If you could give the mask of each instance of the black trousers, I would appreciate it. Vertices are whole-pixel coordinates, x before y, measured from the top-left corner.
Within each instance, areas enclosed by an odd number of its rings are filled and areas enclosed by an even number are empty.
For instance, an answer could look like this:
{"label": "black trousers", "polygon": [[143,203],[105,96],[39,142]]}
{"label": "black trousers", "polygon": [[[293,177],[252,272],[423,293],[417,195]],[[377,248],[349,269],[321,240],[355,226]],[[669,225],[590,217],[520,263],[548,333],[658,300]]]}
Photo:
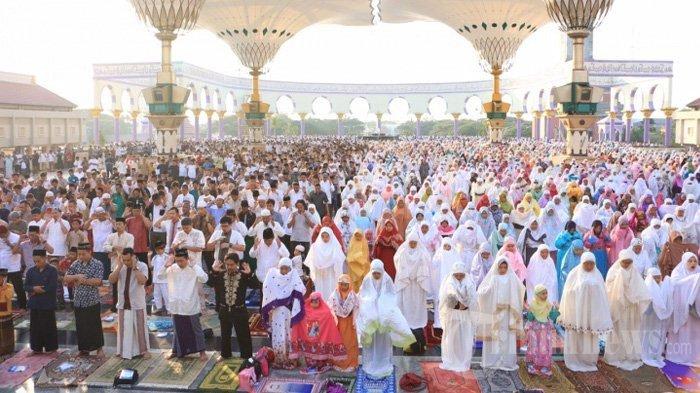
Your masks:
{"label": "black trousers", "polygon": [[33,352],[50,352],[58,350],[57,331],[55,310],[44,310],[30,309],[30,347]]}
{"label": "black trousers", "polygon": [[76,320],[76,332],[79,351],[89,352],[101,349],[104,345],[104,339],[100,314],[100,303],[86,307],[74,307],[74,312]]}
{"label": "black trousers", "polygon": [[422,354],[425,349],[426,345],[426,341],[423,329],[412,329],[413,334],[416,339],[415,343],[411,344],[411,348],[412,354]]}
{"label": "black trousers", "polygon": [[232,328],[234,329],[239,346],[242,360],[252,357],[252,341],[248,324],[249,318],[248,312],[245,307],[239,308],[229,308],[222,305],[219,309],[219,316],[221,327],[221,357],[228,358],[232,357],[231,338]]}
{"label": "black trousers", "polygon": [[27,309],[27,302],[26,293],[24,290],[23,275],[21,271],[16,272],[8,273],[7,278],[7,282],[11,283],[15,289],[15,293],[17,294],[17,308],[22,309]]}

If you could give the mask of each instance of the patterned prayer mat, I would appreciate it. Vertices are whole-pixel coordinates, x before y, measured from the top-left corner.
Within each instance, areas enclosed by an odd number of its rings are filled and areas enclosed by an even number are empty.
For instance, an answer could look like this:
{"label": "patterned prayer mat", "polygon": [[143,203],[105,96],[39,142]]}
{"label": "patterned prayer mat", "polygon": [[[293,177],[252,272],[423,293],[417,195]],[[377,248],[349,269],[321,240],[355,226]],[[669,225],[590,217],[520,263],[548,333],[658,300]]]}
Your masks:
{"label": "patterned prayer mat", "polygon": [[348,376],[332,375],[325,379],[326,384],[330,383],[331,381],[343,385],[348,393],[354,393],[355,391],[356,380],[355,376]]}
{"label": "patterned prayer mat", "polygon": [[77,385],[101,366],[107,359],[103,357],[93,356],[78,356],[78,353],[68,353],[64,352],[46,366],[37,381],[36,386],[44,388],[57,388]]}
{"label": "patterned prayer mat", "polygon": [[548,378],[544,376],[532,375],[528,373],[524,362],[520,362],[520,367],[518,371],[519,376],[526,388],[531,389],[539,389],[546,393],[562,393],[566,392],[573,393],[577,392],[576,387],[564,375],[556,364],[552,364],[552,376]]}
{"label": "patterned prayer mat", "polygon": [[[73,313],[57,312],[56,315],[56,322],[57,330],[64,331],[76,331],[75,317]],[[19,320],[15,325],[15,329],[30,329],[30,322],[29,318]]]}
{"label": "patterned prayer mat", "polygon": [[145,359],[141,357],[132,359],[124,359],[113,356],[111,357],[84,381],[89,386],[98,386],[96,387],[112,386],[116,374],[122,369],[126,368],[138,370],[139,379],[143,379],[147,372],[163,355],[162,353],[151,353],[151,359]]}
{"label": "patterned prayer mat", "polygon": [[270,377],[263,378],[257,385],[255,392],[258,393],[322,393],[325,386],[325,381],[310,379],[291,378],[268,376]]}
{"label": "patterned prayer mat", "polygon": [[[188,357],[182,358],[167,359],[164,355],[155,364],[153,369],[143,378],[139,384],[140,387],[147,387],[173,389],[188,389],[210,361],[202,361],[194,354]],[[210,359],[214,352],[207,352],[208,360]]]}
{"label": "patterned prayer mat", "polygon": [[199,386],[199,390],[210,390],[235,391],[238,389],[239,383],[238,371],[243,361],[242,359],[227,359],[217,362],[205,377],[201,384]]}
{"label": "patterned prayer mat", "polygon": [[249,327],[251,336],[264,337],[268,337],[268,331],[263,327],[262,322],[261,315],[258,313],[251,313],[249,320]]}
{"label": "patterned prayer mat", "polygon": [[507,371],[487,369],[488,370],[482,369],[480,365],[478,365],[473,367],[473,373],[478,381],[481,392],[485,393],[506,392],[514,392],[526,388],[520,379],[517,371]]}
{"label": "patterned prayer mat", "polygon": [[472,371],[460,372],[449,371],[441,369],[439,362],[421,362],[422,371],[427,382],[427,389],[428,393],[478,393],[481,391],[477,380]]}
{"label": "patterned prayer mat", "polygon": [[667,360],[665,360],[666,365],[661,370],[665,375],[668,380],[675,388],[684,390],[685,391],[700,391],[700,370],[687,366],[671,362]]}
{"label": "patterned prayer mat", "polygon": [[600,371],[601,361],[598,362],[599,371],[593,372],[573,372],[566,367],[563,361],[555,362],[559,368],[567,379],[575,386],[577,392],[582,393],[614,393],[623,391],[610,380],[606,376],[603,372]]}
{"label": "patterned prayer mat", "polygon": [[113,313],[109,310],[101,313],[102,328],[104,333],[116,333],[118,324],[118,317],[117,313]]}
{"label": "patterned prayer mat", "polygon": [[154,332],[158,331],[159,332],[173,331],[173,325],[172,318],[167,316],[147,316],[147,326],[149,331]]}
{"label": "patterned prayer mat", "polygon": [[599,362],[599,369],[614,385],[619,387],[617,391],[634,392],[648,392],[652,393],[657,392],[669,392],[674,391],[674,387],[667,379],[664,374],[660,369],[644,365],[638,369],[633,371],[626,371],[609,365],[603,362]]}
{"label": "patterned prayer mat", "polygon": [[34,355],[31,350],[27,348],[6,359],[0,366],[0,389],[10,389],[21,384],[38,372],[45,366],[57,357],[60,353],[56,352],[49,354],[44,354]]}
{"label": "patterned prayer mat", "polygon": [[396,368],[394,368],[391,375],[380,379],[375,379],[366,374],[361,366],[357,372],[356,393],[396,393]]}

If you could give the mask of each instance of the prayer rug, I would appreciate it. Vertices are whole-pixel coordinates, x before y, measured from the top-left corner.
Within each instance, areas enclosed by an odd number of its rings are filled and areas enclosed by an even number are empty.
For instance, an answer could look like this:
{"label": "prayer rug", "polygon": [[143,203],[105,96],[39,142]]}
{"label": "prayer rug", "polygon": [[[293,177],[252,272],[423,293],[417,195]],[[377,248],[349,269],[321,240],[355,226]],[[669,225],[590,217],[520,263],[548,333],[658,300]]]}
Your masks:
{"label": "prayer rug", "polygon": [[84,381],[89,386],[98,386],[96,387],[112,386],[116,374],[122,369],[128,368],[137,370],[141,380],[147,372],[163,355],[162,353],[151,353],[151,359],[145,359],[141,357],[130,359],[123,359],[118,357],[112,356],[101,366]]}
{"label": "prayer rug", "polygon": [[532,375],[528,373],[524,362],[520,362],[519,376],[527,389],[539,389],[545,393],[558,393],[563,392],[576,393],[576,388],[564,375],[556,364],[552,364],[552,376],[548,377],[539,375]]}
{"label": "prayer rug", "polygon": [[238,371],[243,361],[242,359],[225,359],[216,363],[208,373],[202,382],[199,386],[199,390],[210,390],[235,391],[238,389],[239,383]]}
{"label": "prayer rug", "polygon": [[457,372],[440,369],[440,362],[421,362],[422,371],[427,382],[427,389],[428,393],[477,393],[481,392],[478,382],[476,378],[471,370],[464,372]]}
{"label": "prayer rug", "polygon": [[168,359],[165,356],[160,358],[155,364],[153,370],[149,372],[139,385],[141,387],[147,387],[171,389],[188,389],[206,366],[214,352],[207,352],[208,361],[201,361],[198,356],[192,355],[188,357]]}
{"label": "prayer rug", "polygon": [[43,388],[58,388],[77,385],[101,366],[107,360],[103,357],[95,356],[78,356],[78,353],[68,353],[64,352],[46,366],[37,381],[36,386]]}
{"label": "prayer rug", "polygon": [[629,371],[622,370],[602,362],[599,366],[600,371],[604,373],[608,380],[612,381],[614,385],[619,386],[618,391],[641,392],[669,392],[674,390],[673,386],[666,378],[663,372],[657,368],[644,365],[637,370]]}
{"label": "prayer rug", "polygon": [[617,393],[619,389],[599,370],[602,362],[598,362],[599,371],[593,372],[575,372],[567,369],[563,361],[558,361],[557,365],[564,375],[575,387],[577,392],[582,393]]}
{"label": "prayer rug", "polygon": [[380,379],[375,379],[366,374],[361,366],[357,372],[356,393],[396,393],[396,368],[393,370],[391,375]]}
{"label": "prayer rug", "polygon": [[200,322],[203,330],[210,329],[212,330],[214,334],[220,336],[221,327],[219,318],[217,313],[213,312],[206,315],[200,315]]}
{"label": "prayer rug", "polygon": [[104,305],[110,305],[110,307],[113,303],[112,294],[112,290],[111,285],[102,285],[98,287],[98,293],[100,297],[101,303]]}
{"label": "prayer rug", "polygon": [[116,333],[118,324],[117,319],[117,313],[113,313],[110,311],[106,311],[101,314],[102,328],[104,333]]}
{"label": "prayer rug", "polygon": [[517,371],[508,371],[488,369],[482,369],[481,366],[475,366],[472,371],[478,381],[481,392],[485,393],[508,392],[512,392],[519,391],[525,388],[524,384],[520,379]]}
{"label": "prayer rug", "polygon": [[173,331],[173,323],[171,317],[155,316],[149,316],[147,319],[147,326],[149,331],[153,332],[160,331],[158,332]]}
{"label": "prayer rug", "polygon": [[38,372],[49,363],[57,357],[60,353],[56,352],[49,354],[42,354],[34,355],[32,351],[27,348],[9,357],[0,366],[0,390],[13,388],[21,384]]}
{"label": "prayer rug", "polygon": [[285,377],[275,377],[271,376],[262,379],[257,385],[255,392],[258,393],[322,393],[325,386],[325,381],[320,381],[312,379],[289,378]]}
{"label": "prayer rug", "polygon": [[251,336],[264,337],[268,337],[268,331],[263,327],[260,313],[251,313],[249,320],[249,327]]}
{"label": "prayer rug", "polygon": [[[57,330],[62,331],[76,331],[75,319],[73,314],[58,314],[57,312],[56,319],[57,317],[56,324]],[[30,329],[30,322],[29,317],[15,324],[15,329]]]}
{"label": "prayer rug", "polygon": [[661,370],[665,375],[668,380],[675,388],[682,389],[685,391],[700,391],[700,370],[695,368],[679,364],[665,360],[665,366]]}
{"label": "prayer rug", "polygon": [[348,393],[355,393],[355,388],[356,380],[355,376],[336,376],[334,375],[326,378],[325,383],[327,384],[331,382],[337,383],[343,385]]}

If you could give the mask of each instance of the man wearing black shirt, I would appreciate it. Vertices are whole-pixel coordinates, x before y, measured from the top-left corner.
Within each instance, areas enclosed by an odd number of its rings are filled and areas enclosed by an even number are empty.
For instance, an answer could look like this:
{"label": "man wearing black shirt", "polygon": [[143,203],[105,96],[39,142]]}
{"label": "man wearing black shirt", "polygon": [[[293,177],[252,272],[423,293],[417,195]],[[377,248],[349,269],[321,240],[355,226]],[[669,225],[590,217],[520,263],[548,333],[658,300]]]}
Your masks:
{"label": "man wearing black shirt", "polygon": [[232,357],[231,340],[232,327],[235,330],[242,360],[252,357],[252,342],[248,323],[249,317],[245,302],[246,289],[257,283],[248,264],[244,262],[239,266],[239,256],[235,253],[231,253],[226,256],[223,265],[219,260],[213,265],[212,282],[218,298],[221,299],[218,310],[221,327],[221,356],[226,359]]}

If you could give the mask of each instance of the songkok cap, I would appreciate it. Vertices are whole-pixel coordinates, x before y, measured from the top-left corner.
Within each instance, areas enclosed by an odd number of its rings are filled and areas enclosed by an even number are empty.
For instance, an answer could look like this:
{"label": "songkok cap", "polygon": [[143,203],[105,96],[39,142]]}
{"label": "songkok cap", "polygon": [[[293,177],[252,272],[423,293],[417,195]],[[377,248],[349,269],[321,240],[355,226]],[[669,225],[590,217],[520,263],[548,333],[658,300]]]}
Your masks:
{"label": "songkok cap", "polygon": [[182,248],[175,250],[175,257],[180,257],[187,258],[188,256],[188,252],[186,249]]}
{"label": "songkok cap", "polygon": [[38,233],[40,229],[40,227],[36,225],[31,225],[30,227],[29,225],[27,232],[30,233],[30,232],[32,233],[36,232]]}
{"label": "songkok cap", "polygon": [[86,242],[84,243],[79,243],[78,248],[77,246],[78,250],[90,250],[91,248],[91,243]]}
{"label": "songkok cap", "polygon": [[133,255],[134,253],[134,249],[130,247],[127,247],[122,250],[122,255]]}
{"label": "songkok cap", "polygon": [[117,217],[116,219],[115,217],[115,222],[125,222],[126,219],[123,217]]}
{"label": "songkok cap", "polygon": [[36,249],[34,250],[33,251],[33,256],[46,256],[47,254],[46,250],[42,249]]}
{"label": "songkok cap", "polygon": [[0,276],[7,276],[8,274],[8,269],[4,268],[0,268]]}

